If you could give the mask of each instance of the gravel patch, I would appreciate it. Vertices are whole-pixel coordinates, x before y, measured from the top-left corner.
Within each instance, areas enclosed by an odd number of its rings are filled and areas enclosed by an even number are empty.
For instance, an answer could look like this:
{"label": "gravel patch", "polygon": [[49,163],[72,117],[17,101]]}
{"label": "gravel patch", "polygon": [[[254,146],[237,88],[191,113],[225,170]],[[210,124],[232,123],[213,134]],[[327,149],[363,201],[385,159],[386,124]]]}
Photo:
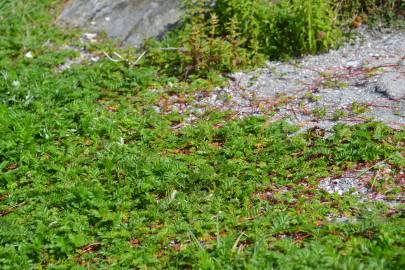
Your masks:
{"label": "gravel patch", "polygon": [[[358,30],[357,37],[354,41],[336,50],[332,50],[324,54],[307,56],[287,62],[272,61],[267,63],[266,67],[250,72],[240,72],[230,75],[229,86],[224,88],[219,88],[207,93],[198,93],[183,97],[173,96],[167,101],[171,104],[169,111],[177,111],[188,116],[189,123],[199,118],[209,109],[216,109],[222,111],[233,111],[237,117],[241,117],[253,115],[266,115],[275,121],[284,119],[293,124],[300,126],[302,131],[310,128],[317,127],[329,130],[337,123],[355,124],[371,120],[382,121],[394,128],[401,129],[405,124],[405,29],[395,30],[373,31],[363,28]],[[184,98],[193,102],[183,103]]]}
{"label": "gravel patch", "polygon": [[[361,199],[371,201],[382,201],[392,206],[396,206],[405,202],[405,171],[402,169],[394,168],[390,165],[384,162],[379,162],[373,165],[371,164],[359,164],[358,168],[344,172],[341,176],[329,177],[320,180],[318,186],[318,190],[323,190],[330,194],[337,194],[339,195],[350,194],[359,196]],[[401,189],[391,196],[389,191],[394,188],[398,188]]]}
{"label": "gravel patch", "polygon": [[367,194],[368,190],[364,185],[355,178],[351,177],[341,177],[343,178],[338,178],[334,179],[328,178],[321,181],[319,185],[319,188],[331,194],[336,193],[340,195],[342,195],[349,192],[354,195],[363,194]]}
{"label": "gravel patch", "polygon": [[[81,47],[73,46],[69,45],[65,45],[63,46],[62,46],[61,50],[67,50],[74,51],[79,53],[79,56],[72,58],[67,59],[62,65],[60,65],[56,68],[56,72],[62,72],[65,70],[69,69],[74,65],[79,65],[85,63],[91,63],[98,62],[101,58],[100,56],[94,53],[89,52],[85,48]],[[97,34],[93,33],[84,33],[80,39],[80,42],[83,44],[89,43],[93,43],[97,42]]]}

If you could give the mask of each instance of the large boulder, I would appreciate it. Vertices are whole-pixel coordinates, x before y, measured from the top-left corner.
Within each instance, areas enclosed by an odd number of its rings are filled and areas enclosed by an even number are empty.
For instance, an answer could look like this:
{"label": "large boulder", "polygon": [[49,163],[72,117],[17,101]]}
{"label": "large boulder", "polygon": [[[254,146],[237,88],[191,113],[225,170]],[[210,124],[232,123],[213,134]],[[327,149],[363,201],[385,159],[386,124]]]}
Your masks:
{"label": "large boulder", "polygon": [[77,27],[88,29],[92,31],[105,31],[109,37],[122,39],[125,42],[138,47],[142,44],[145,39],[162,36],[166,31],[180,20],[183,13],[181,5],[181,0],[69,0],[58,19],[59,23],[64,26]]}

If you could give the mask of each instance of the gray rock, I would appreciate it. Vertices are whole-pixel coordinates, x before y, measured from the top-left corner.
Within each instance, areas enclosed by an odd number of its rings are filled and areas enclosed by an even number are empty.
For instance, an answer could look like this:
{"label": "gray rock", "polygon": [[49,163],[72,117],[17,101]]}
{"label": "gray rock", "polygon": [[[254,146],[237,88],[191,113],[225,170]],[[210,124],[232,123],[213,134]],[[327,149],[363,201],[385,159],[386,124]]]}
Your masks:
{"label": "gray rock", "polygon": [[375,90],[378,92],[383,94],[392,99],[396,99],[397,100],[405,98],[405,77],[403,74],[396,72],[390,72],[385,74],[377,81],[377,82]]}
{"label": "gray rock", "polygon": [[160,37],[172,26],[179,22],[183,13],[181,6],[181,0],[80,0],[70,0],[65,6],[61,14],[58,19],[59,24],[65,26],[86,28],[92,31],[105,31],[109,37],[122,39],[125,42],[138,47],[142,44],[144,40],[153,37]]}

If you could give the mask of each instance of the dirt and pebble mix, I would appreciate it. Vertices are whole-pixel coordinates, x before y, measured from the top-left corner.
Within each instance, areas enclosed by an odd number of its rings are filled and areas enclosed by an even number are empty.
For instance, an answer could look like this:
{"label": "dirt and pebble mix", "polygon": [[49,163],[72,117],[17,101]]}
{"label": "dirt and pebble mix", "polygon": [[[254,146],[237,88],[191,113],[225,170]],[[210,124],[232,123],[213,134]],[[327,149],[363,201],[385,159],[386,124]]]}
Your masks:
{"label": "dirt and pebble mix", "polygon": [[[170,111],[175,110],[188,115],[188,123],[200,118],[207,109],[217,109],[223,111],[232,111],[239,117],[251,115],[269,115],[273,121],[284,119],[301,127],[303,131],[310,128],[317,127],[329,130],[337,123],[356,124],[370,119],[384,122],[393,128],[400,129],[405,125],[405,29],[395,30],[391,29],[374,31],[363,28],[358,30],[357,37],[351,42],[338,49],[320,55],[308,56],[286,62],[271,61],[267,63],[266,67],[250,72],[241,72],[229,75],[229,86],[216,89],[210,92],[196,93],[189,97],[171,96],[169,100],[171,104]],[[184,99],[193,101],[184,104]]]}

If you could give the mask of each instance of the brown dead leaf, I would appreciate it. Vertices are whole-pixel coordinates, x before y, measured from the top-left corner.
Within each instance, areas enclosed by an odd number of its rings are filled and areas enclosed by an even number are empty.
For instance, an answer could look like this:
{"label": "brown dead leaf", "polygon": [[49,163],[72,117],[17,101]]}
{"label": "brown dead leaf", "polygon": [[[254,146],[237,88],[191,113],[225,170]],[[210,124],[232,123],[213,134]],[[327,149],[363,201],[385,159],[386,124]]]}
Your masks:
{"label": "brown dead leaf", "polygon": [[101,243],[95,242],[97,243],[92,243],[81,248],[80,252],[81,254],[94,252],[95,251],[99,250],[101,246]]}
{"label": "brown dead leaf", "polygon": [[25,202],[23,202],[19,204],[8,208],[8,209],[1,211],[0,212],[0,217],[2,217],[12,213],[24,205],[25,205]]}
{"label": "brown dead leaf", "polygon": [[0,195],[0,201],[1,201],[5,200],[8,196],[8,194],[2,194],[4,195]]}
{"label": "brown dead leaf", "polygon": [[132,247],[137,248],[141,245],[141,241],[140,240],[135,238],[135,239],[130,240],[130,243]]}
{"label": "brown dead leaf", "polygon": [[362,25],[363,19],[362,17],[357,15],[357,17],[356,15],[351,24],[352,29],[353,28],[358,28]]}
{"label": "brown dead leaf", "polygon": [[294,242],[297,243],[301,242],[305,239],[312,236],[313,235],[303,232],[288,232],[284,233],[280,233],[273,236],[278,239],[290,238],[294,239]]}
{"label": "brown dead leaf", "polygon": [[7,215],[13,212],[13,210],[11,209],[6,209],[8,210],[0,211],[0,217],[6,216]]}
{"label": "brown dead leaf", "polygon": [[223,145],[223,143],[219,142],[212,142],[210,145],[214,148],[218,149],[222,147]]}
{"label": "brown dead leaf", "polygon": [[151,224],[149,227],[152,229],[159,229],[165,226],[163,225],[165,224],[157,223],[153,223],[155,224]]}
{"label": "brown dead leaf", "polygon": [[182,247],[183,246],[179,243],[175,244],[171,246],[173,250],[174,249],[176,251],[181,251]]}
{"label": "brown dead leaf", "polygon": [[11,171],[16,169],[18,166],[16,163],[13,163],[9,164],[6,168],[7,171]]}
{"label": "brown dead leaf", "polygon": [[174,149],[167,151],[173,154],[181,154],[188,155],[192,153],[189,149]]}
{"label": "brown dead leaf", "polygon": [[318,40],[322,40],[326,37],[326,33],[323,31],[321,31],[317,33],[317,38]]}
{"label": "brown dead leaf", "polygon": [[93,141],[89,139],[86,139],[84,143],[86,146],[89,146],[93,144]]}
{"label": "brown dead leaf", "polygon": [[113,112],[117,112],[119,110],[119,106],[117,105],[110,105],[105,107],[108,111]]}

